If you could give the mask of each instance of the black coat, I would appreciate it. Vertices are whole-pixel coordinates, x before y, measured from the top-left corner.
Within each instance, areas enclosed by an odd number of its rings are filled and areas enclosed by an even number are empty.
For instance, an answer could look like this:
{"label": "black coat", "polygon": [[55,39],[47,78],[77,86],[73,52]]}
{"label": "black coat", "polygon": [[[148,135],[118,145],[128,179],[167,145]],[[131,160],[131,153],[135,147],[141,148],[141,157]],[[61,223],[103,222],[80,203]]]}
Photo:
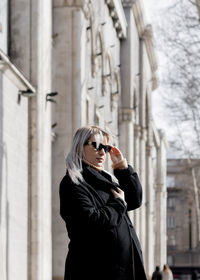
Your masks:
{"label": "black coat", "polygon": [[110,189],[112,188],[116,189],[117,184],[112,182],[111,176],[103,171],[99,172],[88,165],[83,164],[83,174],[84,181],[79,184],[73,183],[69,175],[65,175],[60,184],[60,213],[65,222],[70,240],[68,253],[65,268],[65,280],[78,280],[82,279],[93,280],[146,280],[143,263],[141,247],[131,222],[127,214],[127,210],[132,210],[137,208],[141,205],[142,197],[142,189],[137,175],[129,165],[128,169],[121,170],[117,169],[113,171],[119,182],[119,186],[125,193],[125,199],[127,203],[127,208],[122,200],[114,197]]}
{"label": "black coat", "polygon": [[151,280],[162,280],[162,275],[161,271],[154,271],[152,275],[152,276]]}

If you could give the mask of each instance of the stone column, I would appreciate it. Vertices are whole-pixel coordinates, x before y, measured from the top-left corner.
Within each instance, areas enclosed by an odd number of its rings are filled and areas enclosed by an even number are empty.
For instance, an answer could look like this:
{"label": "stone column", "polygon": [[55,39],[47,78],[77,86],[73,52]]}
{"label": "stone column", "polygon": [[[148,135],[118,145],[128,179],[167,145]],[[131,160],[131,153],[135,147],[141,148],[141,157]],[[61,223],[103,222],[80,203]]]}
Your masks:
{"label": "stone column", "polygon": [[28,200],[29,210],[28,241],[29,246],[28,251],[28,279],[33,280],[49,280],[52,276],[52,245],[51,222],[51,127],[51,103],[46,101],[46,95],[51,92],[51,57],[52,35],[52,5],[51,0],[10,0],[10,7],[11,33],[10,31],[11,46],[10,53],[12,61],[28,77],[30,81],[37,89],[36,97],[29,98],[29,136],[29,143],[28,174],[29,202]]}
{"label": "stone column", "polygon": [[124,156],[131,165],[133,165],[134,161],[133,156],[133,150],[134,144],[133,146],[134,133],[133,124],[134,114],[133,109],[129,108],[121,108],[119,114],[119,120],[120,134],[119,138],[120,144],[120,148],[122,151]]}
{"label": "stone column", "polygon": [[141,127],[140,149],[140,170],[139,175],[140,173],[140,179],[143,189],[143,200],[142,205],[139,210],[140,212],[140,235],[140,237],[141,244],[143,251],[144,256],[146,254],[145,250],[146,252],[146,129]]}
{"label": "stone column", "polygon": [[[120,148],[124,156],[127,160],[128,163],[133,166],[134,161],[133,157],[134,153],[133,154],[134,144],[134,126],[133,122],[134,118],[134,113],[132,108],[121,108],[119,114],[119,129],[120,133],[119,138]],[[133,222],[133,211],[129,211],[129,216],[132,222]]]}
{"label": "stone column", "polygon": [[[133,152],[134,146],[134,112],[132,107],[134,102],[130,103],[133,98],[133,68],[133,54],[131,38],[131,23],[133,19],[133,15],[131,9],[131,5],[127,5],[124,9],[128,28],[127,29],[127,36],[126,40],[122,42],[121,47],[121,93],[122,91],[121,100],[121,106],[119,120],[120,118],[119,131],[120,136],[119,138],[120,146],[129,163],[133,166],[134,161],[133,157],[134,150]],[[133,222],[133,213],[129,213],[131,219]]]}
{"label": "stone column", "polygon": [[146,240],[146,250],[145,261],[147,274],[150,276],[152,274],[154,267],[154,258],[151,256],[154,256],[154,245],[155,247],[154,238],[154,191],[153,170],[152,149],[152,145],[148,144],[146,148],[146,187],[147,185],[146,192],[146,236],[148,237]]}
{"label": "stone column", "polygon": [[126,40],[122,41],[121,46],[121,90],[122,94],[121,98],[120,119],[120,123],[119,127],[120,135],[119,140],[121,148],[127,158],[129,163],[133,165],[134,161],[133,158],[134,136],[134,127],[133,125],[134,119],[133,102],[131,102],[133,99],[133,94],[134,90],[133,83],[134,70],[133,63],[133,48],[131,40],[132,34],[131,24],[134,20],[131,8],[132,4],[132,1],[125,1],[126,3],[123,2],[123,5],[126,4],[124,9],[128,28],[127,31],[127,36]]}
{"label": "stone column", "polygon": [[[139,125],[135,124],[134,127],[134,168],[136,172],[139,172],[140,166],[140,154],[139,156],[140,150],[140,135],[141,131]],[[140,231],[140,222],[141,222],[140,218],[140,214],[139,209],[136,209],[134,212],[134,223],[137,234],[139,235]]]}
{"label": "stone column", "polygon": [[85,72],[85,68],[86,23],[83,10],[84,1],[63,1],[55,0],[53,10],[54,23],[53,30],[53,90],[58,92],[57,102],[54,107],[53,116],[53,123],[56,123],[56,127],[53,130],[55,136],[52,147],[53,163],[52,175],[53,189],[52,207],[53,223],[53,279],[63,279],[65,260],[67,253],[68,238],[65,225],[59,214],[59,196],[58,194],[60,182],[66,171],[65,162],[65,158],[68,153],[71,146],[73,135],[77,129],[83,125],[85,120],[85,105],[82,103],[85,102],[85,75],[89,74]]}
{"label": "stone column", "polygon": [[[135,1],[125,0],[127,1],[122,1],[123,6],[127,23],[127,39],[121,42],[121,90],[122,94],[121,98],[120,121],[119,129],[120,133],[119,142],[120,142],[120,146],[125,154],[129,163],[134,166],[134,140],[135,142],[134,135],[134,121],[135,119],[133,105],[134,84],[135,72],[136,71],[135,66],[135,58],[136,54],[133,46],[135,29],[134,28],[135,22],[132,10],[132,7]],[[135,214],[131,212],[129,215],[132,221],[136,223],[134,219]]]}
{"label": "stone column", "polygon": [[86,61],[85,62],[86,44],[86,24],[84,15],[82,9],[74,9],[72,13],[73,40],[72,45],[73,43],[72,64],[72,112],[73,134],[81,126],[83,125],[83,120],[85,120],[85,111],[83,111],[84,106],[82,102],[85,100],[86,91],[85,76],[86,75],[85,71],[86,67],[85,65]]}
{"label": "stone column", "polygon": [[51,160],[51,103],[46,101],[46,95],[51,92],[51,61],[52,31],[52,5],[51,0],[32,0],[30,4],[31,23],[30,44],[31,63],[30,68],[30,77],[33,84],[37,86],[37,96],[29,102],[29,111],[31,111],[29,122],[30,129],[29,142],[29,162],[30,206],[29,243],[30,241],[29,256],[29,273],[28,278],[32,280],[49,280],[52,276],[52,257],[51,210],[51,171],[52,167]]}
{"label": "stone column", "polygon": [[166,236],[167,238],[166,231],[166,222],[162,222],[167,220],[166,219],[166,203],[167,199],[166,184],[166,148],[167,146],[165,138],[162,132],[160,131],[159,130],[160,140],[160,145],[157,152],[157,176],[156,197],[156,209],[154,210],[160,209],[160,211],[156,211],[157,216],[156,217],[156,241],[155,259],[156,265],[160,265],[161,266],[166,263],[167,259],[167,243]]}

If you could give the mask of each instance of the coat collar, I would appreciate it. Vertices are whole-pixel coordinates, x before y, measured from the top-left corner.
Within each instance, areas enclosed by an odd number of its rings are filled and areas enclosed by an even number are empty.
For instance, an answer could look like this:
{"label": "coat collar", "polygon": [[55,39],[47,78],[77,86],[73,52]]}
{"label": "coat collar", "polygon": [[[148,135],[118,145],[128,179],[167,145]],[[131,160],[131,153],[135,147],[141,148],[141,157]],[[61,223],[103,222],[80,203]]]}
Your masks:
{"label": "coat collar", "polygon": [[110,191],[111,187],[112,188],[116,189],[117,184],[112,181],[112,177],[109,174],[102,170],[103,171],[98,171],[89,165],[83,162],[82,167],[83,165],[83,170],[82,172],[84,180],[95,189],[102,189]]}

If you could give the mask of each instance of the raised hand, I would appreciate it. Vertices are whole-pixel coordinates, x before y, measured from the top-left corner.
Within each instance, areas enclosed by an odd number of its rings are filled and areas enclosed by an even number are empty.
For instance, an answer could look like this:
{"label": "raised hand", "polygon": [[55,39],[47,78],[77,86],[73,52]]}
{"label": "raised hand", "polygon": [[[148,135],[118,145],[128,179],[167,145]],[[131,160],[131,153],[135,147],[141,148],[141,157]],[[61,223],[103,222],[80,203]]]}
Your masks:
{"label": "raised hand", "polygon": [[128,166],[126,159],[125,160],[121,152],[118,148],[113,146],[109,154],[110,154],[111,159],[112,161],[112,165],[113,169],[126,169]]}
{"label": "raised hand", "polygon": [[113,146],[112,147],[112,148],[110,152],[110,156],[113,164],[120,162],[122,159],[123,161],[123,156],[121,152],[117,147]]}

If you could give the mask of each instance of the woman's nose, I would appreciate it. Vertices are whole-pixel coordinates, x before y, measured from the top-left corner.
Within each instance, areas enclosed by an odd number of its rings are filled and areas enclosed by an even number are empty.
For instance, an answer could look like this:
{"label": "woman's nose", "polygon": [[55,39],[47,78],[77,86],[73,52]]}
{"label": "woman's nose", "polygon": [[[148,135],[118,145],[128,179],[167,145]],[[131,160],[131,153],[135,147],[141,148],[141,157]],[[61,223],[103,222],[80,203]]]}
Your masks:
{"label": "woman's nose", "polygon": [[104,155],[105,153],[104,149],[102,148],[99,152],[100,155]]}

